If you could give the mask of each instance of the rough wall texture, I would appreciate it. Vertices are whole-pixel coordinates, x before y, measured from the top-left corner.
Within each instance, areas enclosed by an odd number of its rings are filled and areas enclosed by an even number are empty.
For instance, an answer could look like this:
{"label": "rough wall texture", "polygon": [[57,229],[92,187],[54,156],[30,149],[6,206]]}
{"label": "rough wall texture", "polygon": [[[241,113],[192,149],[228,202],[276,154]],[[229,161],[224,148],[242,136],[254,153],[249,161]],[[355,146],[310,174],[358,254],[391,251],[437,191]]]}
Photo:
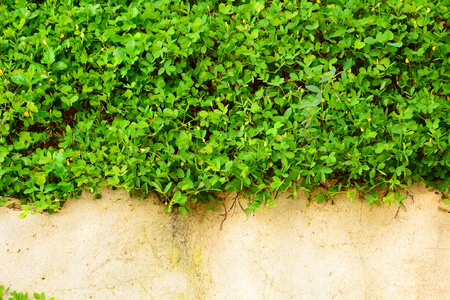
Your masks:
{"label": "rough wall texture", "polygon": [[[448,283],[450,275],[450,214],[439,208],[445,208],[438,194],[427,190],[424,185],[414,185],[409,192],[412,196],[404,200],[406,211],[401,209],[396,217],[397,207],[384,206],[371,209],[364,201],[352,203],[344,197],[335,197],[334,204],[308,204],[304,194],[289,200],[282,197],[277,203],[278,207],[260,211],[254,216],[248,217],[238,208],[229,212],[221,230],[219,230],[223,216],[199,208],[185,219],[178,215],[168,215],[151,199],[144,201],[129,198],[126,192],[105,190],[101,200],[93,200],[92,195],[86,194],[77,200],[69,200],[60,213],[29,216],[23,220],[18,218],[19,211],[0,207],[0,256],[2,260],[0,268],[0,283],[16,291],[43,292],[58,299],[389,299],[448,299],[450,290]],[[229,209],[233,201],[231,197],[226,204]]]}

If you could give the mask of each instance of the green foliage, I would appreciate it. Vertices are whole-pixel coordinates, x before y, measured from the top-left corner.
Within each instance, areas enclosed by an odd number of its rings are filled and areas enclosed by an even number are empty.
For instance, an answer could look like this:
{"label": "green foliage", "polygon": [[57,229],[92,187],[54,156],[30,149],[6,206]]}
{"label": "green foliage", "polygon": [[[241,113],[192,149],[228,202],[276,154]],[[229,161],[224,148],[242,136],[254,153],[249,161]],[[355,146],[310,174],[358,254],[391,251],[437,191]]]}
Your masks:
{"label": "green foliage", "polygon": [[[10,293],[12,297],[8,298],[8,300],[28,300],[28,293],[24,293],[14,291]],[[0,300],[3,300],[4,295],[9,292],[9,288],[8,287],[5,291],[5,287],[2,285],[0,285]],[[38,293],[33,293],[34,299],[41,300],[45,300],[47,299],[45,295],[45,293],[40,294]],[[50,300],[54,300],[55,298],[53,297],[51,298],[48,299]]]}
{"label": "green foliage", "polygon": [[[441,191],[448,192],[449,180],[450,74],[449,1],[386,1],[381,5],[374,1],[234,1],[96,1],[43,1],[39,4],[22,0],[8,0],[0,8],[0,54],[0,196],[23,198],[25,213],[58,210],[63,200],[80,195],[82,188],[96,194],[106,185],[124,188],[133,195],[142,197],[156,191],[169,212],[175,208],[184,215],[191,211],[188,204],[200,202],[213,211],[221,203],[216,195],[220,191],[237,192],[249,198],[247,213],[272,203],[280,192],[302,189],[308,192],[332,179],[336,179],[328,192],[334,194],[357,185],[371,205],[383,202],[398,204],[402,196],[394,193],[380,199],[374,188],[393,190],[417,182],[436,183]],[[318,201],[329,199],[329,195],[319,196]]]}

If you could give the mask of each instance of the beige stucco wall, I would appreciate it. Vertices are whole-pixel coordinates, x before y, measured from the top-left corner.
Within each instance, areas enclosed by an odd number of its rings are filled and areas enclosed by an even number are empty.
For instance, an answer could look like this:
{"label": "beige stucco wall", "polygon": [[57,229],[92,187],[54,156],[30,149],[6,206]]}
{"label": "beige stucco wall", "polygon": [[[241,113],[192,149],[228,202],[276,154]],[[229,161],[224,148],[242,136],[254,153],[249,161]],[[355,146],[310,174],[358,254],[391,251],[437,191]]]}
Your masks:
{"label": "beige stucco wall", "polygon": [[154,204],[154,199],[143,201],[129,198],[126,192],[105,190],[102,199],[94,201],[91,194],[84,194],[79,200],[69,200],[60,213],[32,215],[23,220],[17,217],[20,212],[0,207],[0,284],[18,291],[43,292],[58,299],[449,299],[450,257],[450,215],[439,208],[445,208],[439,194],[426,189],[424,185],[415,185],[409,190],[414,200],[409,197],[404,201],[406,209],[399,212],[396,218],[397,206],[371,208],[363,201],[352,203],[343,195],[335,198],[335,204],[308,204],[305,195],[301,194],[293,199],[281,199],[276,202],[278,207],[260,211],[254,216],[248,217],[240,210],[228,214],[222,230],[218,230],[224,216],[198,208],[186,218],[164,213],[162,206]]}

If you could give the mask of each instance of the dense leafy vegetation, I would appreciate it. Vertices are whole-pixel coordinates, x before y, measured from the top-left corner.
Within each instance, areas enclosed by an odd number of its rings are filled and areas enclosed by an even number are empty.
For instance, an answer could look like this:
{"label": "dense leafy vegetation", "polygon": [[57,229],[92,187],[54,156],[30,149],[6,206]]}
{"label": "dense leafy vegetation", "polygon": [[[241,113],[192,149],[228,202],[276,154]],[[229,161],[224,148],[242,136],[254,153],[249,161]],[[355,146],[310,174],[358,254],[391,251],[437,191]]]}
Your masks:
{"label": "dense leafy vegetation", "polygon": [[[25,293],[13,291],[10,292],[11,297],[8,298],[8,300],[28,300],[28,296],[29,297],[27,292]],[[9,287],[5,289],[5,286],[1,285],[0,286],[0,300],[2,300],[9,291],[10,289]],[[34,298],[33,299],[41,300],[45,300],[47,299],[45,295],[45,293],[40,294],[38,293],[33,293]],[[48,300],[55,300],[54,296]]]}
{"label": "dense leafy vegetation", "polygon": [[[83,188],[95,194],[105,186],[122,187],[134,195],[143,197],[156,191],[169,212],[175,207],[185,216],[191,202],[201,202],[213,211],[221,203],[215,194],[220,191],[236,192],[249,200],[247,212],[272,204],[278,193],[288,190],[295,194],[299,188],[308,192],[327,183],[328,193],[318,193],[318,201],[356,185],[372,206],[384,202],[399,204],[404,197],[394,189],[422,181],[436,183],[441,191],[448,192],[450,164],[450,62],[449,1],[389,0],[381,4],[373,0],[261,1],[145,1],[141,0],[53,1],[6,0],[0,7],[0,196],[17,197],[34,206],[33,211],[56,210],[67,197],[78,196]],[[387,189],[393,193],[378,195],[379,189]],[[25,206],[25,214],[32,209]]]}

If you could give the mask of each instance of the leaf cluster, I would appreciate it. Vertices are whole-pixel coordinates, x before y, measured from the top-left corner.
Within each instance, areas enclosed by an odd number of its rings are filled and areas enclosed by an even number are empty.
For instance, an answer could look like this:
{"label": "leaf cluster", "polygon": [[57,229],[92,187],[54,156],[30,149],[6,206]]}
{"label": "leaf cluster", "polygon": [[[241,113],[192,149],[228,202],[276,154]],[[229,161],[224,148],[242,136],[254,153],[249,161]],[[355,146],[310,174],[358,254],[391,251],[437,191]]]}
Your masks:
{"label": "leaf cluster", "polygon": [[[282,192],[289,190],[295,195],[299,188],[309,192],[322,184],[333,194],[356,185],[360,190],[373,193],[378,188],[391,190],[418,182],[436,183],[441,191],[448,192],[449,180],[450,74],[449,1],[386,1],[381,5],[372,0],[330,1],[150,1],[69,1],[47,0],[40,3],[10,0],[0,6],[0,77],[0,196],[18,197],[30,204],[24,213],[57,209],[68,197],[80,195],[82,188],[97,194],[105,185],[124,188],[135,196],[144,196],[156,191],[169,212],[175,207],[184,215],[190,211],[189,204],[201,202],[214,211],[222,200],[217,196],[221,191],[236,192],[249,200],[247,213],[268,205]],[[368,196],[369,204],[400,203],[402,196],[380,197]]]}

